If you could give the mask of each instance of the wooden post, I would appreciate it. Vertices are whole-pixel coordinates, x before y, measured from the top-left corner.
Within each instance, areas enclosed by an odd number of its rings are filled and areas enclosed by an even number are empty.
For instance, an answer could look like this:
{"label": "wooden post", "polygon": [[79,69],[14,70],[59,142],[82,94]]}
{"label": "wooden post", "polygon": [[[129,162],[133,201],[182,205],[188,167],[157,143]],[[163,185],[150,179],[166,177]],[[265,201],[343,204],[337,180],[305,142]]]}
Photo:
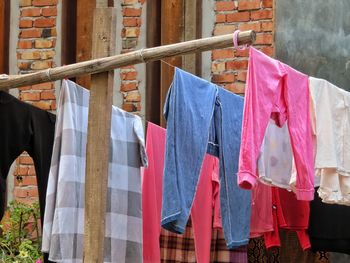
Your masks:
{"label": "wooden post", "polygon": [[[84,263],[102,263],[104,256],[105,216],[106,214],[109,158],[111,121],[111,114],[113,91],[113,72],[109,71],[92,75],[91,80],[88,130],[86,168],[85,189],[85,207],[84,252]],[[114,8],[96,8],[94,15],[92,53],[93,58],[109,56],[113,54],[115,43],[115,36],[116,18]]]}

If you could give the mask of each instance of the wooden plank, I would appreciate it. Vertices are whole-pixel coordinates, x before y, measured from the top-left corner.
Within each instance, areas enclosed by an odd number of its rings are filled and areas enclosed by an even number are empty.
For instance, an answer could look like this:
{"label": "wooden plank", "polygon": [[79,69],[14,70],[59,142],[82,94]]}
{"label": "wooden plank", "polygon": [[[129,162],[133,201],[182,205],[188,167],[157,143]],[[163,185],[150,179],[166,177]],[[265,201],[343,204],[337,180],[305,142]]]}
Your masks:
{"label": "wooden plank", "polygon": [[[105,220],[107,201],[107,195],[108,175],[111,123],[111,115],[113,91],[113,71],[92,75],[91,83],[89,113],[87,147],[86,169],[85,190],[85,213],[84,246],[84,263],[102,263],[104,254]],[[94,15],[92,53],[93,58],[108,56],[113,54],[115,45],[116,17],[114,8],[96,8]]]}
{"label": "wooden plank", "polygon": [[[218,36],[205,38],[179,43],[144,49],[131,52],[124,54],[116,55],[73,64],[49,69],[28,74],[20,75],[11,75],[5,80],[0,80],[0,90],[9,89],[52,81],[59,80],[66,78],[70,78],[86,74],[94,74],[118,68],[125,66],[148,62],[195,52],[201,52],[216,49],[232,47],[232,34]],[[256,36],[255,32],[251,30],[240,32],[238,36],[238,45],[254,43]]]}
{"label": "wooden plank", "polygon": [[77,32],[76,34],[77,26],[77,20],[78,20],[76,15],[77,11],[77,0],[62,0],[62,32],[61,34],[62,38],[61,51],[61,61],[62,65],[72,64],[76,62],[76,54]]}
{"label": "wooden plank", "polygon": [[[93,18],[94,10],[96,7],[96,0],[88,0],[90,1],[82,0],[77,0],[77,18],[76,37],[77,35],[76,44],[76,61],[79,62],[86,61],[91,59],[92,49],[92,36]],[[79,76],[76,80],[77,83],[84,87],[89,88],[91,79],[90,75],[83,76]]]}
{"label": "wooden plank", "polygon": [[[155,61],[146,64],[146,100],[146,119],[151,122],[159,125],[161,113],[159,105],[160,105],[160,61]],[[153,1],[147,1],[147,29],[146,42],[147,47],[153,47],[161,45],[161,4],[160,0],[155,0]]]}
{"label": "wooden plank", "polygon": [[[184,41],[184,0],[163,0],[161,8],[161,45],[171,44],[179,42]],[[160,108],[160,113],[163,113],[163,108],[167,93],[173,77],[174,72],[174,68],[164,63],[161,63],[161,80],[160,101],[161,99]],[[164,60],[174,66],[178,67],[182,67],[182,57],[174,57]],[[163,115],[161,114],[160,118],[160,122],[161,126],[165,127],[165,121]]]}
{"label": "wooden plank", "polygon": [[[197,25],[196,20],[197,22],[197,1],[193,0],[195,1],[185,1],[184,6],[184,41],[187,41],[196,39]],[[184,70],[193,74],[196,74],[196,55],[197,54],[193,53],[192,54],[184,55],[183,58],[183,63],[182,67]]]}

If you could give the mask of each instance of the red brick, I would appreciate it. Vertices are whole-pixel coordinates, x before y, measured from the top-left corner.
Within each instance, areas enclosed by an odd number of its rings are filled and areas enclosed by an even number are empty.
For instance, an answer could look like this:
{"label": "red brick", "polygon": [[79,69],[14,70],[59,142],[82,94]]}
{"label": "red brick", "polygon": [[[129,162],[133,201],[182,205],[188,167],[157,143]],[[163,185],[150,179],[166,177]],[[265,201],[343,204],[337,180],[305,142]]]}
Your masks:
{"label": "red brick", "polygon": [[273,7],[273,0],[263,0],[262,3],[264,8],[268,8]]}
{"label": "red brick", "polygon": [[56,110],[57,109],[56,100],[53,100],[51,103],[51,110]]}
{"label": "red brick", "polygon": [[[23,176],[22,179],[22,181],[15,180],[15,186],[33,186],[37,185],[37,183],[36,176]],[[19,187],[18,189],[20,189]]]}
{"label": "red brick", "polygon": [[18,62],[17,65],[20,70],[26,70],[30,69],[31,62]]}
{"label": "red brick", "polygon": [[239,81],[245,82],[246,80],[247,72],[245,71],[240,71],[237,76],[236,79]]}
{"label": "red brick", "polygon": [[57,5],[57,0],[33,0],[32,4],[35,6],[48,6]]}
{"label": "red brick", "polygon": [[271,57],[273,57],[274,53],[274,48],[271,46],[264,46],[266,47],[262,47],[260,50],[267,55]]}
{"label": "red brick", "polygon": [[273,43],[273,39],[272,34],[260,33],[262,34],[257,34],[255,43],[256,45],[263,44],[271,44]]}
{"label": "red brick", "polygon": [[16,187],[14,190],[14,196],[22,198],[24,198],[28,197],[26,189]]}
{"label": "red brick", "polygon": [[129,112],[133,112],[137,110],[137,107],[133,104],[129,103],[125,103],[122,105],[122,109]]}
{"label": "red brick", "polygon": [[28,175],[35,175],[35,168],[32,164],[32,166],[29,166]]}
{"label": "red brick", "polygon": [[40,93],[25,92],[27,93],[22,92],[20,95],[20,99],[24,101],[39,101],[40,99]]}
{"label": "red brick", "polygon": [[26,30],[21,30],[20,34],[20,38],[36,38],[40,37],[42,32],[41,33],[41,29],[24,29]]}
{"label": "red brick", "polygon": [[234,49],[230,48],[232,49],[223,49],[213,50],[212,53],[212,59],[214,60],[218,59],[233,58],[234,56]]}
{"label": "red brick", "polygon": [[51,16],[57,16],[57,7],[46,7],[48,8],[43,8],[42,11],[42,15],[46,17]]}
{"label": "red brick", "polygon": [[25,60],[33,60],[40,59],[40,53],[37,51],[28,51],[24,52],[18,52],[20,59]]}
{"label": "red brick", "polygon": [[129,72],[122,72],[121,75],[122,80],[136,80],[137,74],[137,72],[136,71],[133,71]]}
{"label": "red brick", "polygon": [[248,61],[246,60],[233,60],[235,61],[230,61],[226,63],[226,68],[229,70],[236,70],[247,69],[248,63]]}
{"label": "red brick", "polygon": [[46,110],[50,110],[51,108],[51,102],[47,101],[37,101],[39,102],[34,102],[33,105],[41,109]]}
{"label": "red brick", "polygon": [[31,86],[26,86],[22,87],[19,87],[18,90],[22,91],[31,90]]}
{"label": "red brick", "polygon": [[22,164],[33,164],[33,159],[29,156],[20,156],[19,159],[19,163]]}
{"label": "red brick", "polygon": [[133,18],[127,17],[129,18],[124,18],[123,21],[123,25],[127,27],[132,27],[141,26],[141,19],[139,18]]}
{"label": "red brick", "polygon": [[122,83],[120,90],[125,92],[127,91],[136,90],[138,86],[136,82],[133,82],[129,83]]}
{"label": "red brick", "polygon": [[27,195],[29,197],[38,197],[38,191],[37,187],[31,187],[26,189]]}
{"label": "red brick", "polygon": [[53,41],[54,40],[44,39],[36,39],[35,42],[35,48],[50,48],[54,46]]}
{"label": "red brick", "polygon": [[224,14],[216,14],[216,21],[214,22],[219,23],[224,23],[226,20],[226,15]]}
{"label": "red brick", "polygon": [[235,6],[233,1],[218,1],[220,2],[216,2],[215,9],[215,10],[220,11],[230,11],[235,9]]}
{"label": "red brick", "polygon": [[128,17],[136,17],[141,15],[141,9],[139,8],[123,8],[123,16]]}
{"label": "red brick", "polygon": [[39,18],[34,21],[34,27],[45,28],[51,27],[55,26],[56,22],[56,19],[54,18]]}
{"label": "red brick", "polygon": [[225,85],[225,88],[230,91],[237,94],[244,94],[245,92],[245,84],[243,83],[232,83],[234,84],[229,84]]}
{"label": "red brick", "polygon": [[211,67],[211,71],[214,73],[217,73],[225,71],[226,67],[226,66],[225,62],[213,62]]}
{"label": "red brick", "polygon": [[256,20],[271,19],[273,15],[273,11],[271,10],[261,10],[257,11],[252,11],[251,14],[251,18],[252,20]]}
{"label": "red brick", "polygon": [[52,89],[53,87],[53,83],[42,83],[40,84],[36,84],[31,86],[31,89],[34,90],[45,90]]}
{"label": "red brick", "polygon": [[19,27],[22,28],[31,28],[33,24],[33,21],[31,20],[25,19],[21,19],[19,23]]}
{"label": "red brick", "polygon": [[235,56],[238,57],[248,57],[249,55],[249,49],[240,50],[238,49],[236,50],[235,51]]}
{"label": "red brick", "polygon": [[31,69],[36,70],[40,70],[50,68],[52,67],[52,61],[44,60],[36,60],[38,61],[34,61],[31,65]]}
{"label": "red brick", "polygon": [[228,73],[230,74],[226,74],[214,75],[212,77],[212,82],[219,83],[221,83],[234,82],[235,78],[234,74]]}
{"label": "red brick", "polygon": [[233,33],[236,29],[236,26],[234,25],[223,25],[219,24],[221,25],[217,25],[214,30],[214,35],[220,35]]}
{"label": "red brick", "polygon": [[20,176],[24,176],[28,174],[28,167],[26,166],[18,166],[17,165],[15,174]]}
{"label": "red brick", "polygon": [[262,31],[273,31],[273,22],[271,21],[267,21],[269,22],[262,22],[261,25]]}
{"label": "red brick", "polygon": [[26,8],[21,10],[21,17],[35,17],[40,16],[41,12],[41,8]]}
{"label": "red brick", "polygon": [[139,102],[141,101],[141,97],[139,92],[137,91],[133,92],[131,92],[127,93],[127,94],[124,99],[125,99],[126,102]]}
{"label": "red brick", "polygon": [[238,28],[239,30],[243,31],[250,30],[254,30],[256,32],[260,32],[261,30],[261,23],[259,22],[255,22],[251,23],[250,22],[246,23],[241,23]]}
{"label": "red brick", "polygon": [[18,49],[31,49],[33,45],[33,44],[32,40],[19,40],[17,46]]}
{"label": "red brick", "polygon": [[226,21],[229,22],[242,22],[249,21],[250,19],[250,13],[248,12],[235,12],[237,13],[227,14],[226,17]]}
{"label": "red brick", "polygon": [[260,0],[239,0],[238,5],[238,10],[249,10],[260,9],[260,2],[261,4]]}
{"label": "red brick", "polygon": [[43,100],[55,100],[56,98],[54,91],[43,91],[42,93],[41,91],[40,98]]}
{"label": "red brick", "polygon": [[19,5],[21,7],[27,6],[31,6],[32,3],[30,2],[33,0],[20,0]]}

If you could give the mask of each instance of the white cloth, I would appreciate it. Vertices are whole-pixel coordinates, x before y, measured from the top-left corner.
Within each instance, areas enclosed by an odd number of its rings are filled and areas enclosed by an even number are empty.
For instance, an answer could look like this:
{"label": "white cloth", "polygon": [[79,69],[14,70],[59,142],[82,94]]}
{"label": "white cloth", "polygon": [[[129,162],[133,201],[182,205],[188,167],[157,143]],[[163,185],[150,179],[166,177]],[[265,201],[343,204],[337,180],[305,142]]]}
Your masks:
{"label": "white cloth", "polygon": [[316,147],[315,169],[316,175],[320,177],[320,187],[318,191],[319,195],[323,202],[350,205],[350,93],[335,86],[325,80],[310,77],[310,89],[313,101],[314,109],[316,140]]}
{"label": "white cloth", "polygon": [[[42,251],[49,253],[49,259],[56,262],[73,263],[83,263],[84,208],[85,167],[88,117],[89,91],[66,79],[62,85],[58,106],[54,145],[48,184],[43,232]],[[141,205],[141,186],[140,165],[147,165],[147,158],[145,153],[143,127],[140,117],[126,112],[116,107],[112,107],[111,138],[106,217],[105,263],[114,262],[121,263],[142,262],[142,228]]]}
{"label": "white cloth", "polygon": [[260,154],[258,161],[258,166],[259,180],[263,183],[268,185],[275,186],[286,189],[291,190],[290,184],[291,176],[293,169],[293,157],[292,150],[288,128],[287,121],[281,128],[277,126],[273,120],[270,120],[268,126],[266,130],[264,139],[261,147]]}

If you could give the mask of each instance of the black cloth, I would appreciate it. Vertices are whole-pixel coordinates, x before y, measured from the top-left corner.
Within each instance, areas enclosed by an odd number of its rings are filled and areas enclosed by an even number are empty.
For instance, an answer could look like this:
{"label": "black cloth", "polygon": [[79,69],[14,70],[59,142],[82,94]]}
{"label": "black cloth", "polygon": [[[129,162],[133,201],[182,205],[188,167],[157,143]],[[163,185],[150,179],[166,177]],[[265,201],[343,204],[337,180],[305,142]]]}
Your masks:
{"label": "black cloth", "polygon": [[[32,157],[35,167],[39,197],[40,211],[42,222],[44,217],[46,193],[51,160],[54,136],[56,116],[53,114],[35,107],[29,104],[23,102],[5,92],[0,91],[0,219],[3,217],[6,206],[6,180],[11,165],[20,154],[25,150]],[[44,258],[47,259],[47,254]]]}
{"label": "black cloth", "polygon": [[315,189],[315,193],[314,200],[310,204],[310,213],[309,228],[308,230],[313,251],[323,251],[336,252],[350,254],[350,229],[349,225],[350,221],[350,207],[348,206],[333,204],[326,204],[322,202],[317,193],[317,189]]}

